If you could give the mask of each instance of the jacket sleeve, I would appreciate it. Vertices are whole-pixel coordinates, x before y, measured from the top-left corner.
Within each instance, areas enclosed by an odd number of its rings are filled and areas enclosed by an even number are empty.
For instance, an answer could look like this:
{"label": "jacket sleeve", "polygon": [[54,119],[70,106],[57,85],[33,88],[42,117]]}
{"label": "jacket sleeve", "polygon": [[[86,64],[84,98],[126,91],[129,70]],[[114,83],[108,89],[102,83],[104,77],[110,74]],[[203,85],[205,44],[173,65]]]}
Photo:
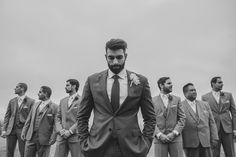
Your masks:
{"label": "jacket sleeve", "polygon": [[[50,143],[49,144],[51,145],[55,143],[57,135],[56,126],[56,124],[55,120],[54,120],[53,129],[53,131],[50,137]],[[58,109],[58,105],[55,104],[54,113],[55,118],[54,116],[54,118],[55,119]]]}
{"label": "jacket sleeve", "polygon": [[149,138],[150,142],[153,138],[153,136],[155,129],[156,121],[156,117],[154,109],[154,106],[152,100],[149,84],[147,79],[144,76],[143,85],[143,89],[140,102],[142,116],[143,116],[144,127],[142,133],[143,131],[143,135]]}
{"label": "jacket sleeve", "polygon": [[184,111],[183,104],[181,102],[180,98],[178,98],[177,111],[177,123],[174,129],[175,130],[179,133],[181,133],[185,125],[186,116]]}
{"label": "jacket sleeve", "polygon": [[89,81],[89,77],[86,82],[83,90],[82,99],[78,110],[77,117],[77,123],[79,139],[80,143],[81,143],[86,139],[87,139],[89,135],[88,126],[89,119],[93,108],[94,108],[94,104],[93,97],[91,91]]}
{"label": "jacket sleeve", "polygon": [[61,107],[62,102],[60,100],[60,104],[59,104],[55,118],[55,124],[56,132],[59,132],[63,129],[62,122]]}
{"label": "jacket sleeve", "polygon": [[230,92],[230,110],[232,117],[233,130],[236,131],[236,108],[234,100],[232,95]]}
{"label": "jacket sleeve", "polygon": [[205,105],[207,110],[209,113],[209,122],[210,134],[210,138],[211,142],[215,140],[219,140],[217,128],[213,115],[211,110],[207,102],[206,101],[206,105]]}
{"label": "jacket sleeve", "polygon": [[4,120],[3,123],[2,131],[6,131],[9,123],[10,118],[12,113],[11,112],[11,101],[9,101],[6,113],[5,114]]}

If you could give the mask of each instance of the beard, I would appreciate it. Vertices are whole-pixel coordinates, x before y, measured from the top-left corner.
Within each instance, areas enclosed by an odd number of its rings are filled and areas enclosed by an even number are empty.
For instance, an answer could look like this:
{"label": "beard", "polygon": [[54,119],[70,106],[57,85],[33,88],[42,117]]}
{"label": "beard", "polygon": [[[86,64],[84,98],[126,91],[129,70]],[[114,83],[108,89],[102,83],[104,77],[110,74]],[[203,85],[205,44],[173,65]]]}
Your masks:
{"label": "beard", "polygon": [[65,89],[66,91],[66,93],[71,93],[73,91],[71,90]]}
{"label": "beard", "polygon": [[169,88],[164,87],[163,90],[166,94],[168,94],[172,92],[172,88],[173,87]]}
{"label": "beard", "polygon": [[115,74],[118,74],[119,73],[124,69],[125,63],[121,64],[118,64],[110,65],[108,62],[108,66],[111,71]]}

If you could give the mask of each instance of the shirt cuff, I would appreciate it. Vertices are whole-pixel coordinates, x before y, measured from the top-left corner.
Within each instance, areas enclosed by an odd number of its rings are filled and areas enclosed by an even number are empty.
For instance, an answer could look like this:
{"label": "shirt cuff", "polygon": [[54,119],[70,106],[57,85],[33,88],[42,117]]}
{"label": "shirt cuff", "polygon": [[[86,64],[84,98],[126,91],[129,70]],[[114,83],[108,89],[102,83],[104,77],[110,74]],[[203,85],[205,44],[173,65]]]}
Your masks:
{"label": "shirt cuff", "polygon": [[173,130],[173,132],[177,137],[179,134],[180,133],[176,130]]}
{"label": "shirt cuff", "polygon": [[233,130],[233,133],[236,133],[236,130]]}
{"label": "shirt cuff", "polygon": [[70,133],[73,134],[72,130],[69,130]]}
{"label": "shirt cuff", "polygon": [[157,139],[159,139],[162,133],[160,132],[157,134],[156,135]]}

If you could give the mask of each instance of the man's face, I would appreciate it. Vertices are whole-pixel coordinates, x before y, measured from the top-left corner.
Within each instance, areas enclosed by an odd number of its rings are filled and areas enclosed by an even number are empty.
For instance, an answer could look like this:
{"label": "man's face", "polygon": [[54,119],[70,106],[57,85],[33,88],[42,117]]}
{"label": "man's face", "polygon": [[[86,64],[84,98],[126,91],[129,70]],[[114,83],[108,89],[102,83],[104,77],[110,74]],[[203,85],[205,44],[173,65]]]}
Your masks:
{"label": "man's face", "polygon": [[218,78],[216,82],[217,83],[212,83],[213,87],[214,90],[217,91],[221,91],[223,87],[223,82],[221,78]]}
{"label": "man's face", "polygon": [[191,85],[190,84],[187,88],[187,90],[185,94],[185,96],[188,100],[193,101],[196,99],[197,95],[197,93],[195,87]]}
{"label": "man's face", "polygon": [[17,84],[17,85],[14,90],[15,90],[15,94],[21,94],[23,90],[24,89],[20,87],[20,84]]}
{"label": "man's face", "polygon": [[67,94],[68,92],[68,94],[72,92],[73,92],[73,86],[69,83],[71,82],[66,82],[66,86],[65,89]]}
{"label": "man's face", "polygon": [[167,79],[165,83],[164,84],[163,86],[162,84],[163,92],[166,94],[173,92],[172,91],[172,87],[173,87],[172,83],[170,79]]}
{"label": "man's face", "polygon": [[124,69],[126,57],[127,57],[127,54],[125,54],[123,49],[114,50],[108,49],[107,48],[106,58],[108,65],[109,69],[114,73],[117,74]]}
{"label": "man's face", "polygon": [[44,93],[42,88],[40,88],[38,95],[39,100],[43,100],[42,101],[46,100],[46,96],[47,98],[46,93]]}

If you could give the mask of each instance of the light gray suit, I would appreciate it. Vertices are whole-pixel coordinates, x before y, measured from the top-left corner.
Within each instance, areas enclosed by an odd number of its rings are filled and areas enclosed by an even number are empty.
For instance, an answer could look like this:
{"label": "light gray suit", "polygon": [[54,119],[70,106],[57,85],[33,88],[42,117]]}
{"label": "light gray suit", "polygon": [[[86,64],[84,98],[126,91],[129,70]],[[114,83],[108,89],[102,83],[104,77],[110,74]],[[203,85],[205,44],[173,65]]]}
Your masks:
{"label": "light gray suit", "polygon": [[165,106],[162,100],[160,95],[159,95],[155,97],[154,96],[153,101],[156,113],[156,127],[154,135],[157,135],[159,133],[167,134],[166,135],[174,130],[178,131],[179,135],[171,142],[167,143],[163,143],[155,136],[154,142],[155,146],[155,156],[158,157],[167,157],[169,152],[171,157],[181,157],[183,156],[182,143],[182,137],[181,133],[184,127],[185,123],[185,115],[181,101],[179,97],[172,95],[171,94],[172,100],[169,100],[169,102],[167,108],[165,108]]}
{"label": "light gray suit", "polygon": [[76,118],[77,114],[80,104],[80,97],[78,94],[74,99],[69,108],[68,105],[69,96],[61,100],[58,108],[58,112],[56,118],[56,131],[59,133],[62,129],[69,130],[70,130],[74,133],[71,136],[66,139],[65,139],[61,136],[58,133],[57,137],[57,143],[55,157],[64,157],[68,156],[68,152],[70,151],[71,155],[71,157],[82,157],[81,148],[79,142],[78,131]]}

